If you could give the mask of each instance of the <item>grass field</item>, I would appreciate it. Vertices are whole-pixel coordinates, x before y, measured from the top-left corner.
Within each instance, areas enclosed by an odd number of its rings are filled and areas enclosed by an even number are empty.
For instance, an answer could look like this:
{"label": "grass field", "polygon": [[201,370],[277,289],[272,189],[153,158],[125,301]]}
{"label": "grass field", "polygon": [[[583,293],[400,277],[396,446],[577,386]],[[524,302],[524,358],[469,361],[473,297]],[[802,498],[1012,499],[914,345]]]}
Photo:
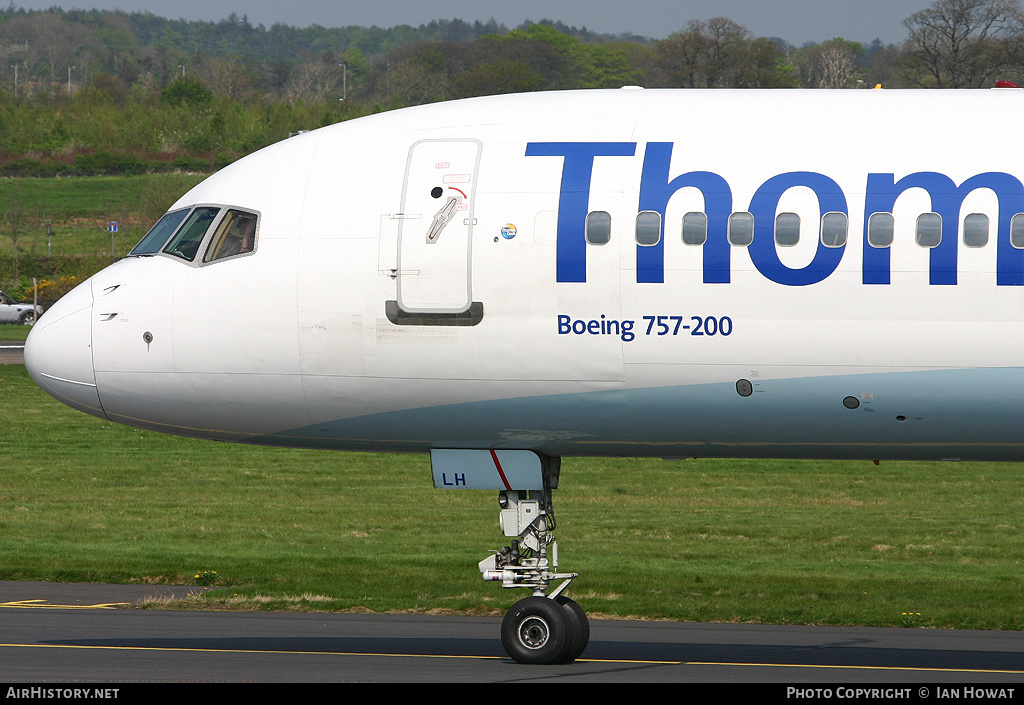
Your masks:
{"label": "grass field", "polygon": [[[12,254],[14,243],[11,234],[16,221],[18,248],[23,254],[46,255],[48,246],[45,220],[51,220],[52,237],[50,244],[53,256],[110,254],[112,237],[105,228],[109,221],[119,222],[119,230],[114,236],[115,256],[122,256],[137,243],[149,228],[174,201],[203,179],[206,175],[173,173],[132,176],[103,176],[56,178],[0,178],[0,254]],[[9,274],[0,271],[0,282]]]}
{"label": "grass field", "polygon": [[16,324],[0,324],[0,341],[26,341],[28,334],[31,330],[31,326]]}
{"label": "grass field", "polygon": [[[212,578],[221,588],[202,598],[203,605],[244,609],[501,612],[526,593],[482,582],[475,563],[505,543],[497,524],[496,492],[433,490],[426,456],[340,453],[250,447],[175,438],[115,425],[64,407],[35,388],[21,366],[0,366],[0,468],[0,579],[185,583]],[[1016,629],[1024,627],[1024,478],[1015,464],[731,461],[566,458],[556,499],[562,569],[581,572],[570,592],[591,614],[682,620]]]}

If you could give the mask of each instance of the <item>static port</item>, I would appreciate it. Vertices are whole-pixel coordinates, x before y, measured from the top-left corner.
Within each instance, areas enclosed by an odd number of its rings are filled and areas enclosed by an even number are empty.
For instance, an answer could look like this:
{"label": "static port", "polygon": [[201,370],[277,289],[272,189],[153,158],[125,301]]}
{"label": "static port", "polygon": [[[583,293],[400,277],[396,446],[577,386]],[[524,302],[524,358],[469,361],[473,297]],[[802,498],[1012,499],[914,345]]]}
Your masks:
{"label": "static port", "polygon": [[902,422],[906,420],[906,416],[902,415],[899,415],[896,417],[897,421]]}
{"label": "static port", "polygon": [[859,407],[860,401],[856,397],[852,396],[848,396],[843,399],[843,404],[846,408],[851,409],[855,409]]}

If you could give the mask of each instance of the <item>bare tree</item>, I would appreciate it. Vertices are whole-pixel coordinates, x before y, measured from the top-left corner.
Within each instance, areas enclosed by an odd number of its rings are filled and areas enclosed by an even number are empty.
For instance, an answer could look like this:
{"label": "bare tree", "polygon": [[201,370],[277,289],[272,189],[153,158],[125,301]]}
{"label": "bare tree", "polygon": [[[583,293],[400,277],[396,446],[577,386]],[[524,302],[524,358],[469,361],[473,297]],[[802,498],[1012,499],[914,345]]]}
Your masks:
{"label": "bare tree", "polygon": [[28,58],[29,67],[34,69],[37,74],[45,74],[45,79],[53,92],[60,92],[60,86],[67,86],[63,71],[76,63],[76,56],[81,46],[88,43],[89,30],[83,26],[69,23],[49,12],[35,14],[16,18],[2,27],[0,34],[5,38],[26,42],[30,48],[30,54]]}
{"label": "bare tree", "polygon": [[840,88],[847,87],[850,80],[853,76],[856,69],[855,54],[849,47],[837,46],[828,46],[821,53],[819,88]]}
{"label": "bare tree", "polygon": [[904,72],[909,82],[918,85],[945,88],[976,88],[989,85],[1012,65],[1024,38],[1024,17],[1019,0],[938,0],[931,7],[913,14],[903,22],[910,32],[904,56]]}
{"label": "bare tree", "polygon": [[864,47],[858,43],[839,38],[835,38],[823,43],[802,48],[798,53],[797,61],[804,86],[813,88],[834,89],[851,87],[858,68],[857,63],[858,57],[864,54]]}
{"label": "bare tree", "polygon": [[418,105],[443,100],[450,97],[451,85],[442,72],[432,71],[417,62],[411,61],[400,61],[390,65],[388,70],[387,83],[390,93],[389,98],[399,100],[403,106]]}
{"label": "bare tree", "polygon": [[664,40],[658,43],[654,66],[662,75],[662,80],[666,85],[689,88],[703,86],[703,66],[706,50],[706,39],[703,32],[704,25],[701,21],[691,20],[685,29],[672,34]]}
{"label": "bare tree", "polygon": [[237,56],[210,56],[204,55],[197,58],[195,72],[201,79],[216,94],[225,96],[234,100],[243,100],[251,97],[255,92],[255,80],[252,74]]}
{"label": "bare tree", "polygon": [[747,55],[746,50],[751,34],[746,28],[727,18],[718,17],[707,20],[708,47],[707,80],[709,87],[726,87],[738,85],[738,78],[747,72]]}
{"label": "bare tree", "polygon": [[319,60],[305,62],[296,68],[284,85],[289,102],[293,104],[297,102],[318,102],[335,93],[340,97],[340,91],[342,69],[333,63],[329,64]]}
{"label": "bare tree", "polygon": [[662,82],[669,86],[684,87],[728,87],[742,84],[742,77],[748,74],[750,33],[747,29],[727,18],[717,17],[704,22],[696,20],[690,21],[684,30],[674,33],[658,44],[655,65],[662,75]]}

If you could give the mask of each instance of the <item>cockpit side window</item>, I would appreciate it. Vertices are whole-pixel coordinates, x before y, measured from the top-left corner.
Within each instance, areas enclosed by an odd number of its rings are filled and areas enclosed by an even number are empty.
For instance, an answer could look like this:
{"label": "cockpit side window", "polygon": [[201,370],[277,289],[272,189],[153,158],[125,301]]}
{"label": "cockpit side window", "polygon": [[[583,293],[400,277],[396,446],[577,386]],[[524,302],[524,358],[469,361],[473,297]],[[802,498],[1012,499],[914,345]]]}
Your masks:
{"label": "cockpit side window", "polygon": [[220,208],[210,207],[201,207],[193,210],[187,219],[163,251],[172,255],[191,261],[195,259],[200,245],[209,227],[219,212]]}
{"label": "cockpit side window", "polygon": [[184,209],[167,213],[157,222],[136,246],[129,252],[129,256],[154,254],[160,251],[163,246],[171,236],[188,213],[188,209]]}
{"label": "cockpit side window", "polygon": [[251,252],[255,249],[257,230],[257,214],[236,210],[228,210],[216,229],[202,261],[208,262]]}

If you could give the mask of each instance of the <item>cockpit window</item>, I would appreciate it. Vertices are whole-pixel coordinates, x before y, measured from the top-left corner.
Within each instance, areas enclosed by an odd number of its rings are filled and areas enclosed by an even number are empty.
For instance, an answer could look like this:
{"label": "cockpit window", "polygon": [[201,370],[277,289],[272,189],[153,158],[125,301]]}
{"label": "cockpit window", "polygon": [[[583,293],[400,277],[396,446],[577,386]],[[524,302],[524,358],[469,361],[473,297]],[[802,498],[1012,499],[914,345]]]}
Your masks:
{"label": "cockpit window", "polygon": [[200,245],[210,225],[217,215],[220,209],[213,207],[201,207],[193,210],[185,222],[163,251],[172,255],[191,261],[195,259]]}
{"label": "cockpit window", "polygon": [[144,237],[131,251],[128,255],[145,255],[158,253],[188,213],[188,209],[166,213],[150,230]]}
{"label": "cockpit window", "polygon": [[235,210],[228,210],[220,222],[211,240],[203,261],[208,262],[254,251],[257,226],[257,214]]}

